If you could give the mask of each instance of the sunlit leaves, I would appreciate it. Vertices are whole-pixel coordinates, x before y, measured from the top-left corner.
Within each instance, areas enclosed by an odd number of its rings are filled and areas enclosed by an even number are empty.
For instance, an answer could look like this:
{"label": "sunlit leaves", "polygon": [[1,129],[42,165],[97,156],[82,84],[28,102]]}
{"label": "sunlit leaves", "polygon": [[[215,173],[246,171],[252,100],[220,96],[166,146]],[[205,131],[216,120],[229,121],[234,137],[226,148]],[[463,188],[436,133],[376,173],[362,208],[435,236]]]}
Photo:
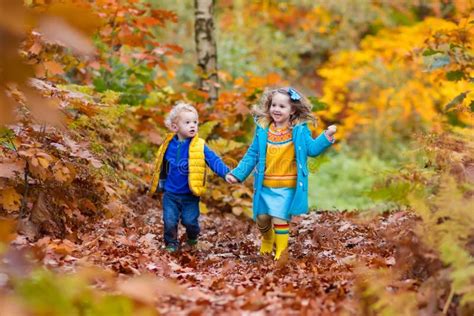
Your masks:
{"label": "sunlit leaves", "polygon": [[207,138],[211,133],[214,128],[220,122],[216,121],[209,121],[204,123],[199,126],[199,136],[204,139],[208,139]]}
{"label": "sunlit leaves", "polygon": [[[468,77],[473,64],[469,60],[468,48],[474,33],[474,27],[466,27],[462,20],[458,25],[444,20],[429,18],[421,22],[408,27],[381,30],[377,35],[362,39],[360,50],[343,52],[335,55],[319,72],[326,79],[322,101],[330,105],[327,110],[319,112],[322,117],[329,120],[341,118],[342,127],[340,131],[344,133],[357,129],[370,130],[384,139],[392,139],[404,135],[404,131],[411,129],[421,129],[438,124],[446,120],[444,116],[438,114],[446,109],[457,109],[460,113],[451,113],[455,118],[449,121],[467,125],[470,119],[463,109],[467,109],[472,100],[469,94],[463,95],[469,88]],[[416,124],[412,121],[416,117],[422,120]],[[396,134],[386,133],[390,130],[398,130]],[[439,106],[439,104],[449,104],[449,107]]]}

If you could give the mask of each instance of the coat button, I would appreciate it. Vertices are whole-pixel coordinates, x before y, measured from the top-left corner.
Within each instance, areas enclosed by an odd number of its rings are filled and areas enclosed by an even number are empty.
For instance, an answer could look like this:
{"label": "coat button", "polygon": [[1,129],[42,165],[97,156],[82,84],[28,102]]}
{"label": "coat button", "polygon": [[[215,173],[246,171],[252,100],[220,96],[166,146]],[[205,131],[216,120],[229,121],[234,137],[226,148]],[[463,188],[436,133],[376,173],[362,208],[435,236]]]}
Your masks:
{"label": "coat button", "polygon": [[299,164],[299,168],[302,168],[302,166],[303,165]]}
{"label": "coat button", "polygon": [[303,186],[303,183],[301,182],[298,183],[300,184],[298,185]]}
{"label": "coat button", "polygon": [[301,146],[298,146],[298,150],[301,150]]}

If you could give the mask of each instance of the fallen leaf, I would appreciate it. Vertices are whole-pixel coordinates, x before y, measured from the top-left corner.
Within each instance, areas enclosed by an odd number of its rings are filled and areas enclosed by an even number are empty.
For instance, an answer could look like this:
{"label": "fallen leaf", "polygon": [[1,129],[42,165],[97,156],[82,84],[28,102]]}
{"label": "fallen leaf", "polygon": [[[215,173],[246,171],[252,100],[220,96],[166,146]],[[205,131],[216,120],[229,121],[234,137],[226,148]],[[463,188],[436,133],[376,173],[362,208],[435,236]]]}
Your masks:
{"label": "fallen leaf", "polygon": [[14,212],[19,211],[21,203],[21,195],[17,193],[15,189],[11,187],[7,188],[0,191],[0,203],[4,209],[10,212]]}

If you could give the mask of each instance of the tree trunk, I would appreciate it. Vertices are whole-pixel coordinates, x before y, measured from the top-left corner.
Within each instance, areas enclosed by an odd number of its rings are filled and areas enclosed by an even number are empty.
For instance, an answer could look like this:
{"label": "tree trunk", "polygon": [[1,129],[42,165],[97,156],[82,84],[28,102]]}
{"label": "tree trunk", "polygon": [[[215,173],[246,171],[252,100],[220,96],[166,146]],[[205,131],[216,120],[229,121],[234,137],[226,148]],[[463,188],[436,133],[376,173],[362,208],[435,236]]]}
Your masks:
{"label": "tree trunk", "polygon": [[214,0],[195,0],[195,37],[198,65],[200,71],[198,85],[200,89],[209,93],[209,101],[212,105],[217,99],[218,95],[217,56],[217,51],[214,33],[214,23],[213,18],[214,4]]}

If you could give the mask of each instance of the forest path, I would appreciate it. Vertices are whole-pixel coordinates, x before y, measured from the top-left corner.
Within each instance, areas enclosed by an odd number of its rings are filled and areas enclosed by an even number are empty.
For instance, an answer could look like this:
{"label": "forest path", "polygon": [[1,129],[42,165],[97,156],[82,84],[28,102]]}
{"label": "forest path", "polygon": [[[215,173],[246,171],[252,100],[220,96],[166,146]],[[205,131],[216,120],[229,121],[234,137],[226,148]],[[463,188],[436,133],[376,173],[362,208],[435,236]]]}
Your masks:
{"label": "forest path", "polygon": [[[254,223],[247,219],[237,217],[229,213],[211,212],[201,216],[201,234],[198,249],[183,249],[172,255],[163,250],[161,210],[150,205],[149,198],[137,199],[135,214],[119,222],[112,219],[97,223],[95,229],[86,229],[78,237],[83,241],[74,252],[77,262],[86,261],[116,272],[123,276],[132,275],[154,274],[160,277],[177,281],[178,287],[166,281],[158,297],[157,305],[160,313],[185,315],[236,314],[259,312],[263,313],[329,315],[345,310],[356,314],[357,284],[357,270],[365,268],[389,267],[395,265],[395,248],[391,242],[393,236],[403,234],[414,220],[404,212],[385,213],[368,218],[353,212],[314,212],[294,219],[290,227],[289,255],[276,263],[271,256],[258,256],[259,235]],[[180,226],[180,236],[184,235],[184,228]]]}

